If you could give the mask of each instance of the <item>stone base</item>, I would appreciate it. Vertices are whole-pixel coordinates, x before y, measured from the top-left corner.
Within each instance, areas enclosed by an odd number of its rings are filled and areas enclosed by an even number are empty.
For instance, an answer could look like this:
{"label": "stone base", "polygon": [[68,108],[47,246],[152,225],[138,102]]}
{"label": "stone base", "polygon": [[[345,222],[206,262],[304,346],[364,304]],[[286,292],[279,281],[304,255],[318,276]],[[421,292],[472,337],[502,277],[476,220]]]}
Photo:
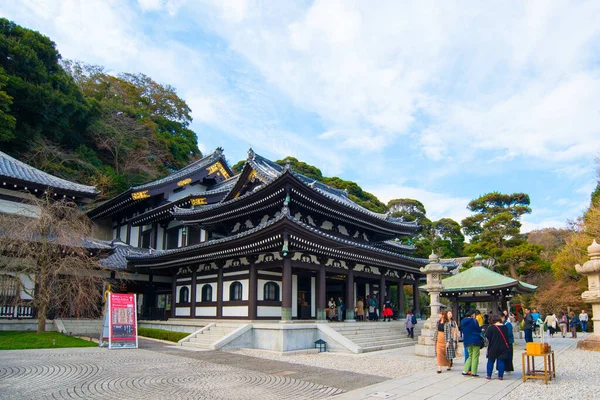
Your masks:
{"label": "stone base", "polygon": [[316,312],[316,318],[318,322],[320,322],[327,321],[326,310],[324,309],[317,309]]}
{"label": "stone base", "polygon": [[346,312],[346,321],[351,322],[355,322],[354,319],[355,315],[354,314],[354,310],[352,309],[347,309]]}
{"label": "stone base", "polygon": [[433,346],[428,345],[416,344],[415,347],[415,355],[427,357],[435,357],[435,347]]}
{"label": "stone base", "polygon": [[592,334],[587,337],[578,341],[577,346],[578,349],[593,351],[600,351],[600,335],[594,334]]}
{"label": "stone base", "polygon": [[281,310],[281,322],[291,322],[292,318],[292,308],[282,307]]}

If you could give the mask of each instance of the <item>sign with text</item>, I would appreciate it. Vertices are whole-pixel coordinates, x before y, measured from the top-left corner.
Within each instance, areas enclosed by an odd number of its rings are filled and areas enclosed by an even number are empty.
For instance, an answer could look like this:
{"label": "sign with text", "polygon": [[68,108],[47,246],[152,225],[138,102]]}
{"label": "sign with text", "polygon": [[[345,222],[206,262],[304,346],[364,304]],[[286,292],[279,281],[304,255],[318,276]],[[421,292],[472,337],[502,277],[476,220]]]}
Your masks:
{"label": "sign with text", "polygon": [[136,298],[135,294],[130,294],[110,293],[108,301],[109,319],[109,335],[108,348],[138,348],[137,329],[137,315]]}

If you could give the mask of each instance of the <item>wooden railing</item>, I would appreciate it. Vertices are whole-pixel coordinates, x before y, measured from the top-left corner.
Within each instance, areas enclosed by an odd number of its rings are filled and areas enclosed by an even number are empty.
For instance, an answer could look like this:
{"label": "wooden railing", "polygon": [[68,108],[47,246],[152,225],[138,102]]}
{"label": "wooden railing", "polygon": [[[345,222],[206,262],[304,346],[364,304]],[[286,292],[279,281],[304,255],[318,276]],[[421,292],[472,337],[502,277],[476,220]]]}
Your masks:
{"label": "wooden railing", "polygon": [[0,305],[0,318],[5,319],[28,319],[35,318],[35,311],[32,305],[28,304],[24,304],[22,305]]}

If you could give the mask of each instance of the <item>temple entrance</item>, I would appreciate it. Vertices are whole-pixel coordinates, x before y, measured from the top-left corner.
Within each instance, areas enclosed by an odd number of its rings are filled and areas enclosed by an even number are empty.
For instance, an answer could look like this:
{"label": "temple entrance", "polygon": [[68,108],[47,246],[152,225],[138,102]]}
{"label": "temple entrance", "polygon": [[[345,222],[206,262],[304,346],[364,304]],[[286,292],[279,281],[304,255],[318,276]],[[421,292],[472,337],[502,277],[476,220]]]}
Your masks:
{"label": "temple entrance", "polygon": [[311,275],[307,274],[298,274],[298,288],[297,309],[297,313],[298,319],[311,319],[312,315],[311,308],[313,295],[311,286]]}

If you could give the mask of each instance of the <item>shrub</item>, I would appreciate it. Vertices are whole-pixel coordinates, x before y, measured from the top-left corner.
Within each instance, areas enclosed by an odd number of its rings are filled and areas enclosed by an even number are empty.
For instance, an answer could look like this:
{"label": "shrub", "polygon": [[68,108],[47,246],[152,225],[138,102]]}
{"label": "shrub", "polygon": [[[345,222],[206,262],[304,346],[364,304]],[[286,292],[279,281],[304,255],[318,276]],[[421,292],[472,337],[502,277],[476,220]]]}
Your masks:
{"label": "shrub", "polygon": [[170,331],[158,329],[146,328],[138,327],[138,335],[140,336],[152,338],[174,342],[177,342],[182,339],[189,335],[189,333],[181,332]]}

